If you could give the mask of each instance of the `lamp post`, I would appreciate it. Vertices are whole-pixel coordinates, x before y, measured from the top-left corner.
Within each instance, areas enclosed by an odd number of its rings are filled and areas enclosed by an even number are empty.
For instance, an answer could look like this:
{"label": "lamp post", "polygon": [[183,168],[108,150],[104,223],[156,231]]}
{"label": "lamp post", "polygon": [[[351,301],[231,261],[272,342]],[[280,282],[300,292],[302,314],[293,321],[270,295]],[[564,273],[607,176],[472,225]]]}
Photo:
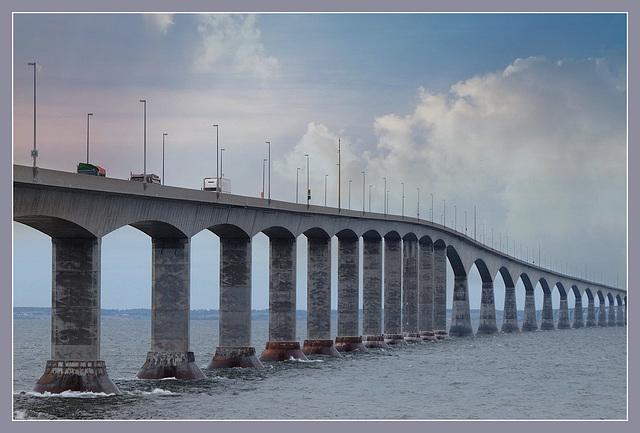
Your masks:
{"label": "lamp post", "polygon": [[271,169],[270,171],[271,163],[271,158],[270,141],[266,141],[265,143],[268,144],[268,179],[269,177],[268,186],[268,202],[271,203],[271,194],[270,196],[271,187],[270,189],[271,183]]}
{"label": "lamp post", "polygon": [[403,182],[401,183],[402,187],[402,198],[401,211],[401,215],[403,219],[404,217],[404,202],[405,198],[404,189],[404,184]]}
{"label": "lamp post", "polygon": [[420,217],[420,190],[418,186],[417,188],[417,217],[418,221]]}
{"label": "lamp post", "polygon": [[386,217],[387,211],[387,188],[386,177],[383,177],[384,183],[384,190],[383,195],[384,193],[383,200],[383,204],[384,214]]}
{"label": "lamp post", "polygon": [[295,201],[297,205],[298,203],[298,199],[299,193],[298,189],[299,181],[299,172],[300,168],[298,166],[296,169],[296,196]]}
{"label": "lamp post", "polygon": [[353,180],[349,179],[348,188],[348,208],[350,211],[351,207],[351,185],[352,181]]}
{"label": "lamp post", "polygon": [[89,143],[90,145],[89,138],[90,134],[89,133],[90,129],[89,122],[90,116],[93,116],[93,113],[87,113],[87,155],[86,160],[88,165],[89,163]]}
{"label": "lamp post", "polygon": [[433,220],[434,202],[433,204],[434,198],[433,193],[431,193],[431,201],[430,218],[431,222],[433,222]]}
{"label": "lamp post", "polygon": [[443,225],[446,226],[446,199],[443,198]]}
{"label": "lamp post", "polygon": [[223,152],[227,149],[223,148],[220,151],[220,170],[221,180],[224,179],[223,161]]}
{"label": "lamp post", "polygon": [[369,212],[371,212],[371,192],[372,184],[370,184],[369,187]]}
{"label": "lamp post", "polygon": [[143,183],[147,183],[146,172],[146,121],[146,111],[147,101],[145,100],[140,100],[140,102],[144,104],[144,154],[143,175]]}
{"label": "lamp post", "polygon": [[219,165],[218,155],[219,155],[219,124],[215,124],[212,126],[216,128],[216,195],[219,196],[220,186]]}
{"label": "lamp post", "polygon": [[34,74],[33,85],[33,124],[33,150],[31,151],[31,155],[33,159],[33,167],[36,168],[36,161],[38,154],[36,143],[36,62],[31,62],[27,64],[33,67]]}
{"label": "lamp post", "polygon": [[162,185],[165,185],[165,136],[169,135],[167,133],[163,133],[162,136],[162,168]]}
{"label": "lamp post", "polygon": [[454,205],[454,230],[457,231],[457,207],[458,206]]}
{"label": "lamp post", "polygon": [[363,179],[363,184],[362,182],[363,188],[362,204],[363,210],[363,215],[365,212],[365,190],[366,178],[365,171],[362,171]]}
{"label": "lamp post", "polygon": [[307,166],[307,208],[309,208],[310,202],[310,176],[309,169],[310,171],[310,166],[309,162],[310,158],[309,154],[305,154]]}
{"label": "lamp post", "polygon": [[262,172],[262,185],[261,198],[264,198],[265,182],[265,164],[267,161],[267,159],[265,158],[263,159]]}
{"label": "lamp post", "polygon": [[327,182],[328,174],[325,174],[324,192],[324,205],[326,208],[327,204]]}
{"label": "lamp post", "polygon": [[338,209],[340,212],[341,206],[341,163],[340,165],[341,159],[341,149],[340,151],[341,145],[341,141],[339,137],[338,156],[338,205]]}

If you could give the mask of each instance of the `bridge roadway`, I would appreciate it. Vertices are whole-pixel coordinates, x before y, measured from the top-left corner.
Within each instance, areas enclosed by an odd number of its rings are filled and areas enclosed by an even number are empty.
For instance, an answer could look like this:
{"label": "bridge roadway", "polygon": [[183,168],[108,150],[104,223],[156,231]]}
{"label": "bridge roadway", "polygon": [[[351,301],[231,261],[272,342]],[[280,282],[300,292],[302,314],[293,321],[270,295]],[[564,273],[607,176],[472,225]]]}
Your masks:
{"label": "bridge roadway", "polygon": [[[39,392],[73,390],[119,393],[100,357],[101,237],[129,224],[152,238],[152,346],[137,377],[144,378],[165,378],[195,379],[204,377],[189,348],[190,238],[205,229],[220,237],[220,294],[219,345],[207,369],[234,367],[262,368],[264,362],[295,358],[304,359],[310,354],[341,356],[339,352],[433,340],[446,334],[446,260],[450,263],[454,274],[452,315],[449,336],[473,335],[470,319],[467,274],[475,263],[482,280],[481,307],[478,334],[537,330],[534,290],[538,282],[544,293],[540,329],[626,325],[626,290],[565,275],[507,255],[444,226],[413,218],[223,194],[14,165],[13,219],[49,235],[52,240],[52,308],[51,357],[34,389]],[[259,358],[251,344],[251,237],[261,232],[269,237],[269,340]],[[296,338],[296,238],[303,233],[307,238],[307,338],[301,347]],[[330,336],[331,237],[338,239],[338,323],[335,343]],[[493,284],[499,272],[506,287],[502,328],[497,328]],[[525,288],[525,311],[521,330],[517,320],[515,284],[520,278]],[[363,244],[363,317],[361,334],[358,316],[360,240]],[[558,320],[555,324],[551,293],[555,286],[560,294]],[[572,290],[576,298],[574,320],[570,323],[567,295]],[[586,323],[583,314],[582,297],[585,292],[588,299]],[[601,307],[596,318],[595,298]]]}

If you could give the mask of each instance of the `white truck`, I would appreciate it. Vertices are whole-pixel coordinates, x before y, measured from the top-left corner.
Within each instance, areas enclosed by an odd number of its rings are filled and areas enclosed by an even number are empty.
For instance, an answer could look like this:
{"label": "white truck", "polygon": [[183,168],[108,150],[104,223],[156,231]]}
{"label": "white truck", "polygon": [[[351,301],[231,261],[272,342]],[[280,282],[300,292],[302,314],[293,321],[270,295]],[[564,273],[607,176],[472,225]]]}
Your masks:
{"label": "white truck", "polygon": [[[217,191],[223,193],[231,193],[231,180],[224,178],[203,178],[203,190],[216,192]],[[219,179],[219,185],[217,184]]]}

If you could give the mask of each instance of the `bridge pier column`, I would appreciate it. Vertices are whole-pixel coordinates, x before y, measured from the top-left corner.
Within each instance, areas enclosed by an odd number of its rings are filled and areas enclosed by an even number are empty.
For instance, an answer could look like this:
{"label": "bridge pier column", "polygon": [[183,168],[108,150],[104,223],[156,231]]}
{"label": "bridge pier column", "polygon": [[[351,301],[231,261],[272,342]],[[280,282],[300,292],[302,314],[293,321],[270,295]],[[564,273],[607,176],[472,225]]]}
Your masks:
{"label": "bridge pier column", "polygon": [[296,339],[296,239],[292,236],[287,237],[269,236],[270,251],[269,258],[270,262],[269,271],[269,340],[259,359],[263,362],[285,361],[291,358],[305,360],[307,359],[300,347],[300,343]]}
{"label": "bridge pier column", "polygon": [[615,305],[611,302],[610,303],[607,309],[608,309],[608,326],[613,327],[617,326],[616,325],[616,309]]}
{"label": "bridge pier column", "polygon": [[401,274],[402,270],[401,247],[401,238],[396,234],[391,234],[384,237],[384,336],[386,345],[408,345],[402,334],[401,311]]}
{"label": "bridge pier column", "polygon": [[522,331],[534,331],[538,330],[537,322],[536,318],[535,299],[534,289],[529,289],[531,290],[525,288],[525,298],[524,315],[522,327]]}
{"label": "bridge pier column", "polygon": [[419,241],[418,245],[419,265],[418,289],[419,293],[418,312],[418,325],[419,333],[423,341],[436,341],[433,318],[434,308],[434,274],[433,270],[434,266],[434,249],[431,240]]}
{"label": "bridge pier column", "polygon": [[417,240],[405,238],[403,241],[403,268],[402,291],[402,329],[405,340],[409,343],[422,343],[422,339],[418,332],[418,261]]}
{"label": "bridge pier column", "polygon": [[490,280],[482,282],[480,318],[477,334],[484,335],[498,333],[495,308],[494,289],[493,281]]}
{"label": "bridge pier column", "polygon": [[583,313],[582,298],[580,294],[575,296],[574,317],[573,328],[580,328],[584,327],[584,320]]}
{"label": "bridge pier column", "polygon": [[382,331],[382,242],[380,237],[376,235],[369,236],[366,234],[362,236],[363,242],[363,343],[366,348],[387,348]]}
{"label": "bridge pier column", "polygon": [[454,284],[451,325],[449,331],[449,335],[459,337],[473,335],[473,333],[470,321],[470,309],[468,295],[468,284],[467,275],[455,275],[454,280]]}
{"label": "bridge pier column", "polygon": [[598,327],[604,327],[608,326],[607,321],[607,314],[605,303],[603,299],[600,299],[598,314],[598,324],[597,322]]}
{"label": "bridge pier column", "polygon": [[553,314],[552,301],[552,297],[550,289],[549,291],[543,291],[543,306],[541,322],[541,330],[555,330],[554,318]]}
{"label": "bridge pier column", "polygon": [[447,274],[446,259],[446,245],[438,245],[437,241],[434,245],[434,266],[433,270],[434,276],[434,298],[433,321],[434,331],[438,339],[442,339],[448,336],[447,330],[446,295],[446,280]]}
{"label": "bridge pier column", "polygon": [[211,369],[240,367],[262,369],[264,367],[257,357],[255,348],[251,346],[251,240],[248,236],[220,235],[220,283],[219,302],[220,306],[219,317],[219,345],[216,349],[215,355],[206,368]]}
{"label": "bridge pier column", "polygon": [[512,333],[520,331],[518,323],[517,312],[516,295],[514,286],[505,284],[505,297],[503,315],[503,320],[501,328],[501,333]]}
{"label": "bridge pier column", "polygon": [[60,393],[67,390],[113,394],[122,394],[107,374],[105,362],[100,359],[100,322],[101,240],[96,238],[52,238],[52,296],[51,319],[51,359],[47,361],[44,374],[37,382],[34,388],[35,392]]}
{"label": "bridge pier column", "polygon": [[618,304],[616,307],[617,311],[617,323],[616,321],[617,326],[625,326],[624,317],[624,312],[622,304]]}
{"label": "bridge pier column", "polygon": [[366,351],[366,347],[362,344],[362,337],[359,332],[359,310],[358,306],[359,300],[359,285],[358,281],[359,271],[359,239],[355,235],[343,234],[345,235],[338,234],[338,321],[337,326],[336,349],[341,352],[347,352],[359,350]]}
{"label": "bridge pier column", "polygon": [[307,338],[303,343],[302,352],[306,355],[318,354],[338,357],[341,356],[335,347],[330,335],[331,323],[331,250],[330,237],[326,234],[318,236],[307,235]]}
{"label": "bridge pier column", "polygon": [[568,305],[567,295],[566,294],[563,296],[561,296],[558,316],[558,320],[557,329],[568,329],[571,327],[570,325]]}
{"label": "bridge pier column", "polygon": [[190,309],[190,244],[188,238],[165,238],[153,237],[152,242],[152,300],[151,333],[151,350],[147,355],[146,360],[136,377],[143,379],[159,379],[171,377],[184,380],[203,379],[205,375],[196,364],[193,352],[189,351]]}
{"label": "bridge pier column", "polygon": [[595,302],[594,298],[589,298],[588,301],[587,314],[587,318],[586,327],[596,327],[597,325],[596,315],[595,308]]}

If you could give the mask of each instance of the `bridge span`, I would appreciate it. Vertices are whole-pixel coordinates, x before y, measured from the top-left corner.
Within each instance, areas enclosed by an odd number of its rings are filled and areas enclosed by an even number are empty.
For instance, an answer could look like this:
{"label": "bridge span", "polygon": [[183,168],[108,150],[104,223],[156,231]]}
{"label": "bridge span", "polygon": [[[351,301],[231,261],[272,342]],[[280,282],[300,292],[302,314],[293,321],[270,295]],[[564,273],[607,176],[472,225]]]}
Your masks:
{"label": "bridge span", "polygon": [[[626,290],[559,273],[503,253],[445,226],[414,218],[286,202],[106,178],[14,165],[13,220],[37,229],[52,238],[52,297],[51,358],[35,387],[37,392],[73,390],[120,393],[108,376],[100,354],[101,238],[128,224],[149,235],[152,241],[152,345],[137,377],[152,379],[166,378],[195,379],[204,377],[189,348],[190,238],[206,229],[220,237],[219,345],[207,369],[235,367],[264,368],[262,363],[319,354],[340,356],[340,352],[434,340],[445,336],[472,336],[467,276],[474,264],[482,280],[481,307],[478,334],[600,326],[626,326]],[[259,357],[251,342],[251,237],[263,232],[269,239],[269,340]],[[307,237],[307,338],[302,345],[296,339],[296,238],[302,234]],[[336,341],[331,340],[331,266],[337,266],[338,323]],[[497,328],[493,282],[499,273],[506,285],[502,329]],[[447,260],[454,273],[452,315],[449,330],[446,321],[446,294]],[[515,286],[520,279],[525,287],[525,308],[522,328],[517,321]],[[542,322],[537,323],[534,290],[538,283],[543,291]],[[363,317],[359,324],[360,241],[362,245]],[[555,287],[559,293],[558,320],[555,324],[551,294]],[[575,313],[571,324],[567,298],[569,291],[575,295]],[[337,263],[332,263],[331,240],[336,235],[338,242]],[[584,318],[582,297],[586,292],[588,303]],[[600,310],[596,318],[596,297]]]}

